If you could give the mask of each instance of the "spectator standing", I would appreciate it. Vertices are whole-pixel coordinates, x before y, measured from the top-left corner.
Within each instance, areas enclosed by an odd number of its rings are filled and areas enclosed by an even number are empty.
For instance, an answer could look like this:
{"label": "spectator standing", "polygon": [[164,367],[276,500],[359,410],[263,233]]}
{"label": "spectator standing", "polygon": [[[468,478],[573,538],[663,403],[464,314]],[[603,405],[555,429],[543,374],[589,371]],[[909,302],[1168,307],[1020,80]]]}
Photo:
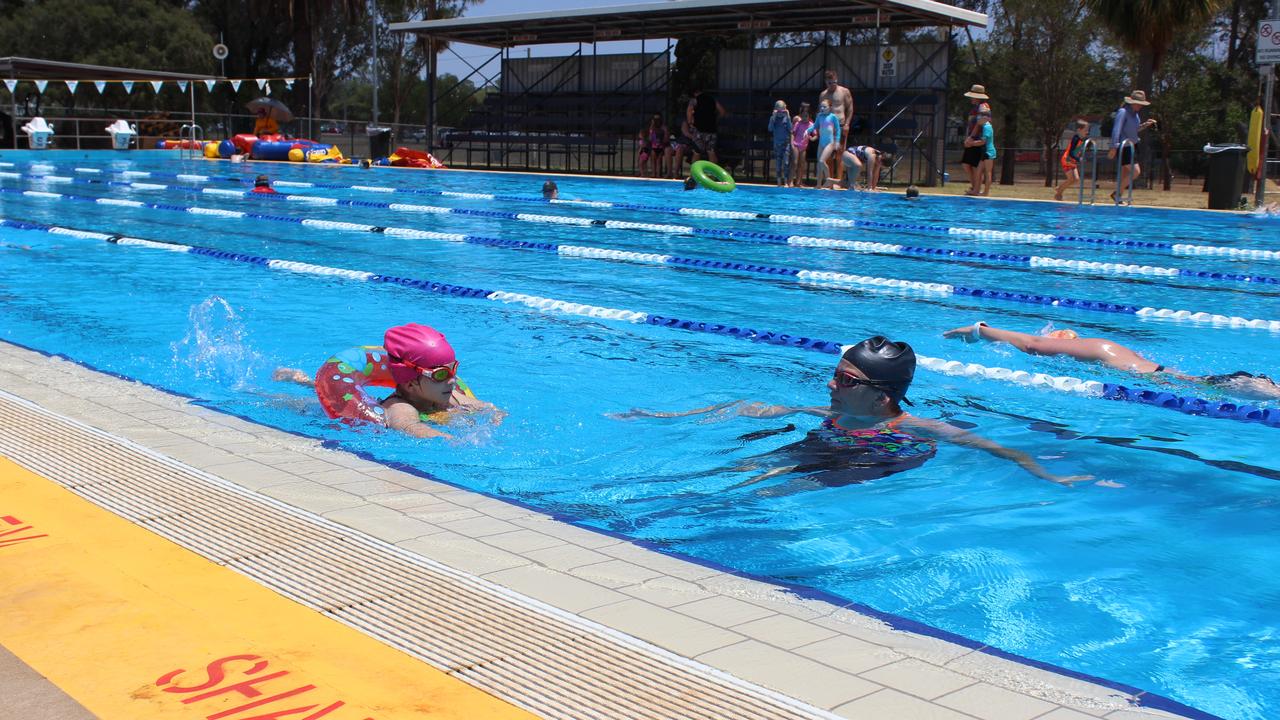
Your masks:
{"label": "spectator standing", "polygon": [[1122,189],[1136,182],[1141,173],[1141,167],[1137,160],[1136,146],[1139,141],[1139,133],[1157,124],[1154,119],[1143,121],[1140,116],[1140,111],[1151,104],[1146,100],[1145,91],[1136,90],[1124,98],[1124,104],[1117,110],[1111,137],[1111,148],[1108,155],[1109,159],[1116,159],[1119,146],[1124,140],[1129,140],[1133,145],[1126,145],[1123,152],[1119,154],[1120,173],[1116,187],[1110,196],[1119,204],[1123,204]]}
{"label": "spectator standing", "polygon": [[689,122],[686,120],[681,122],[679,136],[673,134],[671,141],[671,149],[672,157],[669,177],[675,178],[683,174],[685,156],[689,154],[691,163],[699,160],[703,150],[692,137],[693,130]]}
{"label": "spectator standing", "polygon": [[841,163],[839,159],[844,150],[851,128],[854,111],[854,102],[851,90],[839,84],[838,75],[835,70],[829,69],[824,72],[825,89],[819,95],[819,103],[826,101],[830,104],[831,111],[839,120],[841,133],[838,146],[833,154],[829,163],[828,171],[834,174],[836,180],[840,180],[842,169]]}
{"label": "spectator standing", "polygon": [[699,89],[693,93],[687,108],[687,121],[692,132],[691,137],[711,162],[719,163],[716,147],[717,141],[719,120],[728,113],[712,93]]}
{"label": "spectator standing", "polygon": [[979,170],[984,154],[979,146],[969,141],[981,138],[977,119],[979,114],[985,112],[989,114],[991,110],[988,96],[983,85],[975,84],[963,95],[970,99],[971,105],[965,132],[964,151],[962,158],[962,164],[970,183],[970,187],[966,194],[975,195],[979,193],[980,179]]}
{"label": "spectator standing", "polygon": [[976,136],[966,137],[965,146],[968,152],[975,150],[979,152],[978,164],[975,170],[975,179],[976,187],[966,191],[966,195],[984,196],[989,195],[996,152],[994,141],[994,131],[990,123],[991,117],[989,113],[978,113],[977,120]]}
{"label": "spectator standing", "polygon": [[777,100],[770,118],[768,128],[771,134],[773,146],[773,154],[776,167],[777,187],[790,186],[791,145],[793,122],[784,100]]}
{"label": "spectator standing", "polygon": [[659,173],[666,174],[667,156],[669,148],[668,143],[668,133],[660,114],[654,114],[639,133],[639,147],[637,161],[637,167],[641,176],[646,177],[651,175],[645,173],[647,169],[651,171],[653,177],[660,177]]}
{"label": "spectator standing", "polygon": [[792,144],[792,151],[794,156],[792,186],[797,187],[803,187],[807,174],[807,149],[811,139],[810,132],[814,125],[811,118],[811,112],[809,103],[801,103],[798,113],[793,119]]}

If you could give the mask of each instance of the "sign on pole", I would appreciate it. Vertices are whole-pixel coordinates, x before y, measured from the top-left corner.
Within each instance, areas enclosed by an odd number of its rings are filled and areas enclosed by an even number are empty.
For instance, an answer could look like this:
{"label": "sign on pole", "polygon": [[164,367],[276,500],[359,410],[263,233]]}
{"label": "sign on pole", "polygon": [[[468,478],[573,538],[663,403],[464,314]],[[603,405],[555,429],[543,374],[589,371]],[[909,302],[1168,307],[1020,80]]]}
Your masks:
{"label": "sign on pole", "polygon": [[1280,64],[1280,18],[1271,20],[1264,20],[1259,22],[1258,31],[1256,57],[1256,64],[1260,66]]}
{"label": "sign on pole", "polygon": [[897,48],[894,46],[885,46],[880,49],[880,77],[883,79],[893,79],[897,77]]}

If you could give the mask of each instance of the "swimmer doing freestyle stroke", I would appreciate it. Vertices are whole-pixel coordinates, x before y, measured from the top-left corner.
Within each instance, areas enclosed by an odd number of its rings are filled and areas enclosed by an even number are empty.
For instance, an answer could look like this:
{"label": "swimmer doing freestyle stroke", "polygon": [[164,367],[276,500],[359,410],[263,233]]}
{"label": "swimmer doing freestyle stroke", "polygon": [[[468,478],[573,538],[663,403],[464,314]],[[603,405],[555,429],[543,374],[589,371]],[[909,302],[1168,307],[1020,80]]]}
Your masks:
{"label": "swimmer doing freestyle stroke", "polygon": [[962,339],[967,342],[990,341],[1007,343],[1027,354],[1049,356],[1063,355],[1085,362],[1096,362],[1115,369],[1140,375],[1166,375],[1180,380],[1208,386],[1245,398],[1263,400],[1280,399],[1280,388],[1269,376],[1242,371],[1221,375],[1200,376],[1187,374],[1147,359],[1136,352],[1112,340],[1104,338],[1083,338],[1073,329],[1059,329],[1042,336],[995,328],[981,320],[972,325],[953,329],[944,333],[944,337]]}
{"label": "swimmer doing freestyle stroke", "polygon": [[916,362],[915,353],[907,343],[891,341],[880,335],[847,347],[827,384],[830,400],[829,406],[792,407],[737,400],[681,412],[661,412],[638,409],[610,416],[616,419],[667,418],[711,414],[769,419],[801,414],[822,418],[822,422],[803,439],[755,459],[759,461],[732,469],[741,471],[759,469],[770,463],[772,468],[734,487],[757,483],[779,475],[796,474],[821,486],[836,486],[869,481],[922,465],[935,454],[937,439],[985,451],[1003,459],[1010,460],[1037,477],[1066,485],[1092,479],[1089,475],[1060,476],[1049,471],[1025,452],[1014,450],[951,425],[905,412],[901,406],[913,379]]}

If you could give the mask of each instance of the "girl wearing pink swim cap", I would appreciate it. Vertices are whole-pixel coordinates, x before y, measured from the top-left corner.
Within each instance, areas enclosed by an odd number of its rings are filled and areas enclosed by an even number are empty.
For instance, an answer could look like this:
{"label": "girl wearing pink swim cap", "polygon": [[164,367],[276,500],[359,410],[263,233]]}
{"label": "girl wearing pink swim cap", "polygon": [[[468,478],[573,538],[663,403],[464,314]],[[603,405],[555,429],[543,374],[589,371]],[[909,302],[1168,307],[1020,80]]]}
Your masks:
{"label": "girl wearing pink swim cap", "polygon": [[[274,379],[314,386],[322,406],[330,417],[348,422],[372,422],[418,437],[451,437],[432,425],[447,423],[452,412],[495,411],[494,421],[499,423],[504,415],[491,404],[479,400],[458,376],[458,361],[451,346],[439,331],[424,325],[411,323],[387,329],[382,347],[364,346],[350,348],[332,357],[318,370],[314,381],[297,369],[281,368],[274,373]],[[366,389],[370,387],[392,387],[395,391],[383,400],[375,399]]]}
{"label": "girl wearing pink swim cap", "polygon": [[389,328],[384,335],[387,365],[395,382],[395,392],[380,403],[386,413],[386,426],[417,437],[450,437],[431,425],[447,422],[449,413],[456,411],[470,412],[496,409],[492,404],[480,401],[457,375],[458,363],[453,349],[443,334],[433,328],[415,323]]}

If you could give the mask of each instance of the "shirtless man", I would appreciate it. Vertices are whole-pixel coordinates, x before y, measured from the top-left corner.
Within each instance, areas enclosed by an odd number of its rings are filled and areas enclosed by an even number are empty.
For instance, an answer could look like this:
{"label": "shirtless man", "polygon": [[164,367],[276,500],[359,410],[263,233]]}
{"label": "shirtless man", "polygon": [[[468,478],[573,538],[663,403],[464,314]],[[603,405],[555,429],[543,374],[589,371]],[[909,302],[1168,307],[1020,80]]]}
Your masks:
{"label": "shirtless man", "polygon": [[1065,355],[1077,360],[1099,363],[1118,370],[1143,375],[1165,374],[1181,380],[1214,387],[1238,396],[1254,399],[1280,399],[1280,386],[1266,376],[1239,371],[1224,375],[1196,376],[1183,373],[1147,359],[1126,347],[1106,338],[1081,338],[1076,331],[1069,329],[1056,330],[1044,336],[999,329],[980,321],[972,325],[954,329],[943,333],[946,338],[960,338],[970,343],[985,340],[1007,343],[1027,354],[1048,356]]}
{"label": "shirtless man", "polygon": [[825,88],[819,95],[819,104],[826,100],[829,104],[832,111],[840,120],[841,129],[839,145],[833,154],[829,163],[829,171],[834,180],[839,181],[842,176],[842,164],[840,160],[847,144],[851,125],[854,113],[854,102],[851,90],[839,84],[837,71],[828,69],[824,72]]}

